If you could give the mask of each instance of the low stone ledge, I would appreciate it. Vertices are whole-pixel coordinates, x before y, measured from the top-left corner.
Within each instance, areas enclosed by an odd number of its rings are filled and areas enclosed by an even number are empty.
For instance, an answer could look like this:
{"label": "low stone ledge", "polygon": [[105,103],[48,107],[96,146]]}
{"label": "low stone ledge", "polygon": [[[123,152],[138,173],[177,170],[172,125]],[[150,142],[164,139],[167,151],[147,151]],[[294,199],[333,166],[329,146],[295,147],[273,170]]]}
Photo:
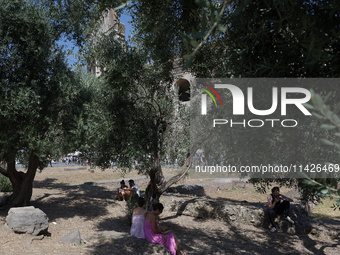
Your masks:
{"label": "low stone ledge", "polygon": [[[269,223],[268,211],[266,203],[254,203],[219,200],[202,197],[185,196],[185,199],[178,198],[172,199],[167,208],[169,210],[174,212],[178,215],[184,215],[196,218],[209,219],[207,218],[218,219],[225,221],[252,225],[265,228],[269,230],[270,222]],[[309,216],[304,207],[298,204],[291,204],[290,213],[291,218],[296,222],[293,225],[282,217],[278,216],[275,220],[277,224],[278,231],[290,234],[308,234],[310,233],[318,236],[320,235],[327,236],[333,239],[339,237],[339,229],[335,229],[330,223],[327,228],[317,223],[317,219],[313,219]]]}
{"label": "low stone ledge", "polygon": [[263,206],[256,207],[244,202],[234,203],[236,202],[222,202],[207,198],[192,198],[185,201],[174,199],[171,201],[169,210],[177,213],[177,215],[184,215],[193,217],[198,218],[206,218],[219,219],[230,222],[237,222],[246,224],[250,224],[258,226],[263,226],[265,217]]}

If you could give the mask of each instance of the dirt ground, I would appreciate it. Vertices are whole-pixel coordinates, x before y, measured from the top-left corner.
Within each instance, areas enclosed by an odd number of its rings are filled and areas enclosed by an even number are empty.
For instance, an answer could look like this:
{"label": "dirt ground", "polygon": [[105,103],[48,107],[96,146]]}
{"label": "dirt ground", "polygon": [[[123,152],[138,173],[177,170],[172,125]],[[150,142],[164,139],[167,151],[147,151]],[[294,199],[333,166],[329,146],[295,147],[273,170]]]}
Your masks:
{"label": "dirt ground", "polygon": [[[0,227],[0,254],[66,254],[131,254],[126,248],[120,245],[122,238],[128,236],[129,230],[129,224],[126,214],[126,202],[114,200],[114,191],[118,186],[118,180],[122,177],[113,170],[107,170],[103,172],[98,169],[91,172],[84,168],[55,168],[51,167],[37,174],[34,184],[33,196],[31,205],[44,211],[49,218],[49,224],[48,235],[41,240],[32,240],[31,236],[11,233]],[[161,215],[161,223],[169,226],[179,239],[182,249],[189,254],[306,254],[340,254],[340,243],[338,239],[334,240],[326,236],[317,237],[311,234],[295,235],[289,235],[285,233],[272,233],[267,229],[246,225],[229,223],[218,220],[200,220],[187,216],[177,216],[175,212],[165,210]],[[57,241],[74,230],[78,230],[85,244],[78,246]],[[0,224],[3,225],[9,208],[2,207],[0,211]],[[162,195],[161,202],[166,205],[170,203],[174,196],[168,195]],[[146,179],[141,176],[139,182],[142,189]],[[135,174],[128,174],[124,179],[129,180]],[[333,223],[340,225],[338,220]]]}

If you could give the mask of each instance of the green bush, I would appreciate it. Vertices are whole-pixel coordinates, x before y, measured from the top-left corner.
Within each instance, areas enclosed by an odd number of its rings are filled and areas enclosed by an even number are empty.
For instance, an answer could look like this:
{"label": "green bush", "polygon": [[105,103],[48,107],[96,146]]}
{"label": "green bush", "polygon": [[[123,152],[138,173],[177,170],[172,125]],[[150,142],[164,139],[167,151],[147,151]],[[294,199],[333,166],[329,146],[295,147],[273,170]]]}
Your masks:
{"label": "green bush", "polygon": [[9,178],[1,174],[0,175],[0,192],[11,192],[13,191],[11,182],[10,182]]}
{"label": "green bush", "polygon": [[138,207],[136,198],[131,198],[131,199],[126,201],[126,216],[131,226],[132,223],[132,214],[134,209]]}

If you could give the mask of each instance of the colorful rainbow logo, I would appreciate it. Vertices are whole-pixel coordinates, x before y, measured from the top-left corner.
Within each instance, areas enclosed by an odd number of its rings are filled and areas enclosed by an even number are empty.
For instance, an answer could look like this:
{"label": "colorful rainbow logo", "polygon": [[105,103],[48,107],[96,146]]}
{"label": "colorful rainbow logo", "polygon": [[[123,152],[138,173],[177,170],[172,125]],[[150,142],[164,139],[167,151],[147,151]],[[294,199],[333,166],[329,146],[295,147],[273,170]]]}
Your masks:
{"label": "colorful rainbow logo", "polygon": [[[223,106],[221,99],[219,95],[215,89],[209,85],[204,83],[198,82],[198,83],[203,85],[207,87],[208,88],[213,91],[213,92],[217,97],[219,101],[221,106]],[[210,93],[207,89],[201,88],[200,89],[204,91],[212,98],[214,103],[215,103],[215,106],[217,106],[216,100],[215,99],[211,92]]]}

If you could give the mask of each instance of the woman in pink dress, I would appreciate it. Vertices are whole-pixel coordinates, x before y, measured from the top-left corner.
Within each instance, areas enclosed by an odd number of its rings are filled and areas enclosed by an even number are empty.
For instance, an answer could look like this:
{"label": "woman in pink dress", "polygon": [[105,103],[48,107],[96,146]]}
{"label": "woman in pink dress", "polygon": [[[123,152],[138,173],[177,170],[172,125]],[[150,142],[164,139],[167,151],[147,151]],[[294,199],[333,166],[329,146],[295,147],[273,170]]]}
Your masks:
{"label": "woman in pink dress", "polygon": [[161,214],[164,208],[162,204],[160,203],[155,203],[157,204],[153,204],[153,211],[148,213],[145,219],[145,223],[144,227],[145,237],[146,240],[151,243],[163,245],[169,250],[172,255],[180,255],[185,254],[180,251],[178,244],[178,241],[176,237],[173,233],[166,233],[169,231],[169,227],[164,227],[160,228],[157,223],[156,221],[156,217]]}
{"label": "woman in pink dress", "polygon": [[147,212],[143,207],[145,203],[145,202],[144,198],[140,197],[139,197],[137,201],[138,207],[135,209],[134,210],[132,216],[132,224],[130,232],[130,235],[139,238],[141,238],[145,239],[144,228],[145,214],[146,216]]}

